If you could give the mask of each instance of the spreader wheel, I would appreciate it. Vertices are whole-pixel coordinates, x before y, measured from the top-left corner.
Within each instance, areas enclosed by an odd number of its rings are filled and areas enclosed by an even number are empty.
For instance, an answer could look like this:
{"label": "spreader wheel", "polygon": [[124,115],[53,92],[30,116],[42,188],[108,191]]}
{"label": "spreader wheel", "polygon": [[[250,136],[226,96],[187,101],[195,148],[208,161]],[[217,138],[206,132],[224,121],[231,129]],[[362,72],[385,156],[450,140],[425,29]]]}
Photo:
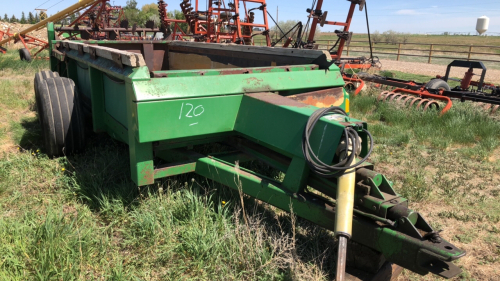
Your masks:
{"label": "spreader wheel", "polygon": [[28,49],[24,48],[20,49],[19,50],[20,59],[29,62],[31,61],[31,55]]}
{"label": "spreader wheel", "polygon": [[37,99],[37,109],[41,124],[43,136],[46,152],[49,157],[55,157],[72,154],[79,151],[83,150],[85,142],[84,122],[84,118],[78,93],[74,83],[71,79],[60,77],[54,77],[39,81],[38,88],[39,99]]}
{"label": "spreader wheel", "polygon": [[[38,90],[38,86],[40,82],[50,78],[60,77],[58,72],[53,72],[49,70],[44,70],[46,71],[42,71],[35,74],[34,83],[34,88],[36,104],[37,105],[41,104],[39,91]],[[41,112],[37,106],[37,112],[39,113],[39,118],[40,126],[43,127],[42,120],[40,113]]]}
{"label": "spreader wheel", "polygon": [[58,72],[53,72],[49,70],[45,70],[35,74],[34,83],[34,89],[37,102],[38,102],[38,86],[40,82],[49,78],[51,78],[60,77]]}
{"label": "spreader wheel", "polygon": [[430,89],[434,89],[441,90],[450,91],[451,89],[447,82],[446,82],[443,80],[436,78],[437,79],[433,79],[424,86]]}

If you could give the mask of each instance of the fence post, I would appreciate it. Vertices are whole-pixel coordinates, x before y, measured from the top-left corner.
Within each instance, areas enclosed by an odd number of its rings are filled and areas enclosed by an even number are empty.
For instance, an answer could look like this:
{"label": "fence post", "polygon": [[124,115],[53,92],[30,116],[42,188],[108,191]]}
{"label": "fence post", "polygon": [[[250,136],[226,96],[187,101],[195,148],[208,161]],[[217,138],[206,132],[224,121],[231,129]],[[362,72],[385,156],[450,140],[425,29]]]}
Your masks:
{"label": "fence post", "polygon": [[473,46],[471,45],[469,48],[468,58],[467,61],[470,61],[471,57],[471,53],[472,53]]}
{"label": "fence post", "polygon": [[328,40],[327,46],[327,50],[330,50],[330,40]]}
{"label": "fence post", "polygon": [[399,61],[400,60],[401,46],[403,44],[399,43],[398,52],[397,57],[397,61]]}
{"label": "fence post", "polygon": [[429,63],[431,63],[432,59],[433,49],[433,44],[431,44],[430,47],[428,62]]}
{"label": "fence post", "polygon": [[350,45],[351,44],[347,45],[347,56],[349,56],[349,53]]}

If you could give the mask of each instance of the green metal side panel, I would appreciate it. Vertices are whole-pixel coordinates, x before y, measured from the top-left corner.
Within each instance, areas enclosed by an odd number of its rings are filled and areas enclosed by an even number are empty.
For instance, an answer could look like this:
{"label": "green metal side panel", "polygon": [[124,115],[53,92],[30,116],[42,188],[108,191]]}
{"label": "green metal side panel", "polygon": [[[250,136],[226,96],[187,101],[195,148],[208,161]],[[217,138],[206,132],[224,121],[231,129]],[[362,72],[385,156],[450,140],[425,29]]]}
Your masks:
{"label": "green metal side panel", "polygon": [[74,82],[78,84],[80,92],[81,93],[88,98],[91,99],[91,91],[90,86],[91,88],[89,73],[89,66],[76,61],[73,62],[76,64],[77,80],[79,80]]}
{"label": "green metal side panel", "polygon": [[[304,130],[309,117],[319,108],[302,104],[298,102],[288,101],[287,98],[269,93],[257,93],[243,96],[241,107],[234,130],[245,135],[249,138],[271,145],[273,149],[277,149],[283,153],[299,157],[304,158],[301,146]],[[334,120],[329,120],[324,117],[316,124],[310,138],[311,146],[321,160],[327,163],[331,163],[335,153],[335,149],[339,143],[345,126]]]}
{"label": "green metal side panel", "polygon": [[339,87],[345,85],[340,72],[327,71],[326,70],[316,70],[262,73],[223,75],[216,76],[214,75],[207,76],[185,77],[154,78],[148,81],[142,81],[134,82],[136,101],[148,101],[183,98],[191,98],[215,96],[240,94],[245,93],[268,92],[286,91],[299,89],[303,92],[332,87]]}
{"label": "green metal side panel", "polygon": [[138,138],[140,143],[205,135],[233,131],[235,122],[242,99],[242,95],[236,95],[232,96],[227,96],[187,99],[171,100],[151,102],[137,102],[138,130]]}
{"label": "green metal side panel", "polygon": [[104,90],[105,104],[105,108],[106,112],[112,116],[116,120],[121,124],[125,126],[127,125],[127,112],[123,109],[127,108],[126,103],[126,89],[125,82],[119,80],[115,78],[112,79],[108,76],[104,74],[102,79],[103,79]]}

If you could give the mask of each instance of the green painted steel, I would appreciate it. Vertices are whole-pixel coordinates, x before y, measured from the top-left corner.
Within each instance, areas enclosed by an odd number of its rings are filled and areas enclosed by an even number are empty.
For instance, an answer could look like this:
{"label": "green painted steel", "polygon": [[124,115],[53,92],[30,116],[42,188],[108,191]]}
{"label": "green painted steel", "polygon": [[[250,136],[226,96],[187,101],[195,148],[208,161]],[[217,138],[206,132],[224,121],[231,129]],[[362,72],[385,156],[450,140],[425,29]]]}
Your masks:
{"label": "green painted steel", "polygon": [[[202,158],[197,161],[196,168],[196,173],[235,189],[240,190],[249,195],[286,211],[292,208],[295,214],[330,230],[334,231],[335,213],[334,206],[328,204],[323,200],[313,194],[303,193],[299,196],[272,179],[267,178],[233,164],[214,158]],[[355,217],[353,221],[353,240],[381,252],[388,260],[422,274],[427,274],[430,270],[423,266],[430,257],[437,257],[445,261],[451,261],[463,256],[464,252],[443,241],[441,245],[410,237],[387,227],[381,227],[361,217]],[[445,248],[449,246],[452,250]]]}
{"label": "green painted steel", "polygon": [[81,63],[74,60],[71,60],[75,63],[76,67],[76,71],[77,79],[74,80],[78,82],[77,86],[81,94],[90,99],[91,99],[91,86],[89,70],[89,66],[86,65]]}
{"label": "green painted steel", "polygon": [[125,92],[125,81],[111,77],[107,75],[103,75],[104,98],[105,102],[105,109],[107,113],[108,113],[122,125],[127,125],[127,111],[123,110],[126,106],[127,102]]}
{"label": "green painted steel", "polygon": [[294,71],[301,71],[312,70],[310,65],[293,65],[295,66],[283,67],[266,67],[244,68],[235,68],[215,69],[183,70],[157,71],[154,71],[155,75],[164,75],[169,78],[176,77],[185,77],[208,76],[212,76],[232,74],[242,74],[242,72],[255,73],[280,73]]}
{"label": "green painted steel", "polygon": [[[285,97],[281,97],[271,93],[263,93],[259,94],[244,95],[241,105],[235,127],[236,131],[250,138],[267,144],[289,155],[304,158],[301,146],[302,135],[309,117],[318,108],[297,102],[291,102]],[[329,120],[323,117],[313,131],[311,138],[311,145],[321,160],[326,163],[331,163],[336,151],[336,146],[330,145],[339,143],[345,127],[335,120]],[[360,121],[352,119],[353,123]]]}
{"label": "green painted steel", "polygon": [[138,128],[138,138],[140,143],[195,136],[199,136],[233,131],[235,122],[242,98],[242,94],[238,95],[200,98],[170,100],[151,102],[137,102]]}
{"label": "green painted steel", "polygon": [[327,88],[343,86],[344,84],[342,77],[337,75],[338,74],[323,70],[306,70],[302,71],[279,72],[208,76],[155,78],[148,81],[134,82],[134,88],[136,96],[135,101],[150,101],[170,99],[207,97],[225,95],[231,95],[247,93],[266,92],[278,92],[299,89],[304,92]]}

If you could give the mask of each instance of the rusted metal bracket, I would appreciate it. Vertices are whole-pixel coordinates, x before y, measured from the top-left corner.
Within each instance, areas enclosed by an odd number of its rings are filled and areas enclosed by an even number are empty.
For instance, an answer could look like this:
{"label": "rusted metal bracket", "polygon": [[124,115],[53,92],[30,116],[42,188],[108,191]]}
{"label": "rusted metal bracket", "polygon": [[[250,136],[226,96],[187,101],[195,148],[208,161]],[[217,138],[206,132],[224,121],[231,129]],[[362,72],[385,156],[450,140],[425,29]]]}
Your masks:
{"label": "rusted metal bracket", "polygon": [[91,58],[95,60],[96,59],[97,59],[96,49],[94,47],[90,47],[89,45],[88,50],[89,48],[89,54]]}
{"label": "rusted metal bracket", "polygon": [[71,50],[69,45],[68,42],[63,42],[63,47],[67,50],[65,51],[70,51]]}
{"label": "rusted metal bracket", "polygon": [[120,67],[119,68],[123,69],[122,56],[121,54],[117,53],[111,52],[112,59],[116,66]]}
{"label": "rusted metal bracket", "polygon": [[64,53],[56,49],[53,49],[52,52],[52,56],[59,60],[60,61],[66,61],[66,53]]}
{"label": "rusted metal bracket", "polygon": [[79,55],[83,55],[84,54],[83,45],[78,45],[78,51]]}

